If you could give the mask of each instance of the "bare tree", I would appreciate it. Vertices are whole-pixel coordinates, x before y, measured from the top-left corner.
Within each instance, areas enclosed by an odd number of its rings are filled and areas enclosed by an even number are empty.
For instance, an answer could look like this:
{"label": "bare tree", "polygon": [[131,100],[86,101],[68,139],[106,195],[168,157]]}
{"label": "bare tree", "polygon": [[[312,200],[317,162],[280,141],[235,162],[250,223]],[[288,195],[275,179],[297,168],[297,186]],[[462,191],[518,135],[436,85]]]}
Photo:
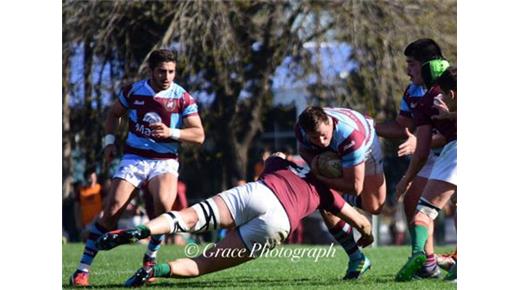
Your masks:
{"label": "bare tree", "polygon": [[333,14],[336,19],[335,35],[337,39],[349,43],[353,49],[351,58],[357,65],[346,84],[349,93],[338,98],[338,102],[361,107],[365,111],[371,115],[381,118],[393,118],[398,110],[398,103],[406,85],[409,81],[405,73],[405,58],[403,51],[407,44],[419,38],[431,38],[437,41],[443,49],[444,54],[450,62],[456,63],[456,0],[437,1],[429,0],[371,1],[353,0],[346,2],[341,2]]}
{"label": "bare tree", "polygon": [[[233,178],[244,178],[249,151],[257,135],[262,132],[262,119],[272,102],[272,78],[277,67],[287,58],[301,67],[302,77],[314,72],[320,81],[320,62],[312,59],[314,52],[304,48],[303,44],[310,41],[318,43],[332,41],[348,43],[352,49],[352,57],[343,61],[353,61],[356,65],[346,82],[340,78],[336,84],[316,84],[310,89],[316,97],[333,99],[333,104],[359,107],[369,114],[383,118],[392,117],[396,111],[396,103],[406,83],[402,51],[407,43],[421,37],[430,37],[439,41],[451,63],[456,61],[456,4],[455,0],[435,1],[420,0],[380,1],[108,1],[74,1],[64,0],[63,5],[63,88],[64,184],[69,181],[73,166],[70,161],[72,136],[80,136],[80,146],[89,162],[96,162],[101,149],[102,123],[104,109],[102,94],[109,94],[113,100],[115,93],[122,84],[144,77],[146,73],[146,58],[152,50],[162,47],[173,48],[178,51],[177,80],[192,93],[200,97],[201,113],[207,136],[203,150],[187,147],[183,154],[185,171],[195,178],[205,176],[206,183],[197,182],[198,191],[209,191],[230,186]],[[69,77],[79,69],[82,75],[82,90]],[[98,68],[106,66],[110,69],[108,84],[104,84]],[[81,65],[70,60],[80,52],[84,54]],[[68,103],[77,104],[72,115]],[[82,126],[71,124],[72,118]]]}

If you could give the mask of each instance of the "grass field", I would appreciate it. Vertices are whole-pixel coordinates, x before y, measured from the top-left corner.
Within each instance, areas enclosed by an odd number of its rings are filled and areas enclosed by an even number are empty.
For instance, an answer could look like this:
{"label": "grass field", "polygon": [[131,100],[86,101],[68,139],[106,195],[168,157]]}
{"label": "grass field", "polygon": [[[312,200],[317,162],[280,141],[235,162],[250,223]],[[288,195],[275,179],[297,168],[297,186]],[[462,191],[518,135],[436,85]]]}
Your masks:
{"label": "grass field", "polygon": [[[162,279],[146,287],[154,289],[171,289],[175,288],[188,289],[202,288],[213,289],[340,289],[456,289],[456,284],[438,280],[420,280],[402,283],[393,282],[394,276],[409,255],[409,247],[385,247],[365,249],[365,252],[372,262],[372,268],[360,280],[347,282],[342,280],[346,267],[347,259],[346,255],[341,248],[336,247],[335,256],[328,258],[321,258],[317,263],[311,258],[304,257],[297,262],[292,262],[287,258],[261,258],[231,269],[192,279]],[[96,258],[91,271],[90,283],[97,289],[122,289],[122,283],[138,269],[145,249],[144,245],[127,245],[105,252],[100,252]],[[62,284],[64,289],[73,289],[68,283],[68,279],[76,267],[83,249],[83,244],[64,244],[62,248]],[[161,262],[180,257],[184,257],[184,247],[167,245],[161,248],[158,259]],[[304,245],[294,246],[283,245],[289,249],[300,247],[310,248],[317,247]],[[451,248],[439,247],[438,252],[445,252]]]}

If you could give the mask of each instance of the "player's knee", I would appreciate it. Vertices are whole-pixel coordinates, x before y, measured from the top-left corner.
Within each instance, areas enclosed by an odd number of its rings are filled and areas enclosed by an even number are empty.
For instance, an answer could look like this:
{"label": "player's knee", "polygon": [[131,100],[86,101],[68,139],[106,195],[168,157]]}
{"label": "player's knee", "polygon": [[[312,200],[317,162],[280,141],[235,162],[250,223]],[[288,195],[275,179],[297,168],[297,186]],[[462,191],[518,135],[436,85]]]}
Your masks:
{"label": "player's knee", "polygon": [[172,201],[172,197],[169,195],[158,195],[154,205],[156,209],[156,210],[161,209],[160,211],[165,211],[171,209],[174,198]]}
{"label": "player's knee", "polygon": [[117,220],[117,216],[121,213],[123,206],[124,208],[125,203],[121,201],[115,200],[111,202],[110,202],[103,212],[102,219],[106,221],[113,221]]}
{"label": "player's knee", "polygon": [[[439,213],[441,209],[437,207],[430,202],[426,199],[422,197],[421,196],[418,203],[416,208],[416,212],[422,214],[433,221],[434,220],[435,220]],[[416,219],[420,217],[416,214]]]}
{"label": "player's knee", "polygon": [[217,205],[214,200],[210,198],[194,205],[192,207],[195,211],[197,215],[197,223],[193,226],[192,231],[195,232],[200,232],[212,230],[216,230],[220,224],[220,213]]}
{"label": "player's knee", "polygon": [[188,232],[189,231],[189,227],[184,220],[183,216],[177,211],[170,211],[160,215],[168,222],[169,232],[170,233],[184,232]]}
{"label": "player's knee", "polygon": [[354,191],[353,193],[358,196],[362,193],[363,189],[364,185],[363,187],[363,182],[355,182],[354,185]]}
{"label": "player's knee", "polygon": [[188,259],[184,257],[183,259],[179,259],[175,261],[168,262],[170,269],[170,276],[174,277],[178,276],[186,278],[190,277],[192,278],[200,276],[203,274],[200,268],[200,264],[195,260]]}
{"label": "player's knee", "polygon": [[363,209],[365,210],[371,214],[375,215],[379,215],[382,212],[383,208],[383,204],[376,204]]}

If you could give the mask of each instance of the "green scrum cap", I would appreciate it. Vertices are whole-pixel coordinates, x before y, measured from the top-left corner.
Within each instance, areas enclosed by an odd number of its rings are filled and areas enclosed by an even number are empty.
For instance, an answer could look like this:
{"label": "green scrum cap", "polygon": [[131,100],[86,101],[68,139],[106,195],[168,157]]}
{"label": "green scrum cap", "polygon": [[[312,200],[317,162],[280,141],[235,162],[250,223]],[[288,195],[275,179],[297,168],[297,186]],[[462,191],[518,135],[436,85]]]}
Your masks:
{"label": "green scrum cap", "polygon": [[424,83],[428,89],[431,88],[436,81],[449,66],[449,62],[443,59],[434,59],[423,63],[421,70],[421,73]]}

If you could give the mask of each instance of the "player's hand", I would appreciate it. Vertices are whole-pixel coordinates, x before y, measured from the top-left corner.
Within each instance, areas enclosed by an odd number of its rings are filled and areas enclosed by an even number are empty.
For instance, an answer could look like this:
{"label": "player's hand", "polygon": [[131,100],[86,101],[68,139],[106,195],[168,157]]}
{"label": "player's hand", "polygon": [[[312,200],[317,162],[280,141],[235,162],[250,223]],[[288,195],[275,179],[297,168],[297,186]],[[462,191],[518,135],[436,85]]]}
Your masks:
{"label": "player's hand", "polygon": [[416,146],[417,141],[415,135],[414,135],[410,132],[408,128],[405,128],[406,133],[408,137],[406,141],[399,145],[398,152],[398,156],[400,157],[413,154],[415,152]]}
{"label": "player's hand", "polygon": [[454,113],[450,112],[448,105],[440,98],[436,97],[434,101],[434,105],[431,107],[438,109],[439,113],[438,115],[434,115],[433,114],[432,119],[442,120],[440,119],[453,119],[453,114]]}
{"label": "player's hand", "polygon": [[286,159],[286,155],[282,152],[276,152],[272,154],[271,153],[270,157],[279,157],[283,159]]}
{"label": "player's hand", "polygon": [[411,185],[411,182],[408,182],[406,178],[404,176],[399,182],[396,187],[396,200],[398,201],[402,200],[401,199],[404,195],[409,189]]}
{"label": "player's hand", "polygon": [[150,124],[150,128],[152,129],[152,137],[157,138],[169,138],[171,135],[171,129],[163,123],[160,122],[156,123]]}
{"label": "player's hand", "polygon": [[358,241],[357,240],[357,245],[364,248],[368,246],[374,242],[374,238],[372,234],[371,233],[368,235],[362,235]]}
{"label": "player's hand", "polygon": [[116,148],[115,144],[109,144],[111,145],[107,145],[104,149],[104,159],[107,164],[111,164],[110,163],[115,156],[117,152],[116,153]]}

